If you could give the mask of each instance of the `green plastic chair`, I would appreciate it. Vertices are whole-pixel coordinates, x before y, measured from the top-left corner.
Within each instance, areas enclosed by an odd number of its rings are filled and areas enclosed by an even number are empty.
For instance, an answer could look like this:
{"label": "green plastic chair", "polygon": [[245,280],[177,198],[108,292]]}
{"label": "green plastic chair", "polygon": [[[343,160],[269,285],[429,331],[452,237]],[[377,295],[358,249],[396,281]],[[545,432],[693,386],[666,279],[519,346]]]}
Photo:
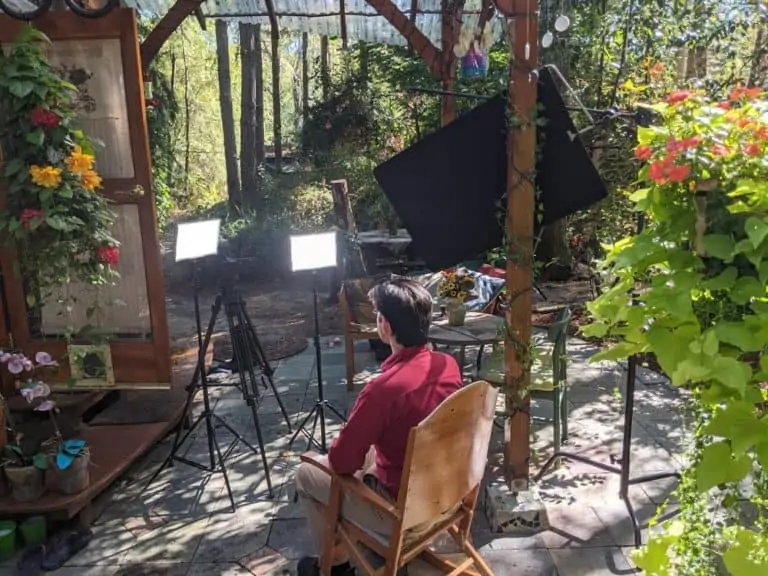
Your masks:
{"label": "green plastic chair", "polygon": [[[556,452],[560,451],[562,443],[568,440],[568,400],[567,393],[566,352],[567,330],[571,317],[571,310],[567,307],[559,310],[553,323],[548,330],[547,339],[552,345],[543,349],[539,347],[531,369],[531,380],[529,391],[532,399],[552,401],[554,418],[531,417],[535,420],[554,423],[554,447]],[[503,386],[505,381],[505,371],[503,346],[480,366],[477,372],[477,379],[486,381],[495,386]]]}

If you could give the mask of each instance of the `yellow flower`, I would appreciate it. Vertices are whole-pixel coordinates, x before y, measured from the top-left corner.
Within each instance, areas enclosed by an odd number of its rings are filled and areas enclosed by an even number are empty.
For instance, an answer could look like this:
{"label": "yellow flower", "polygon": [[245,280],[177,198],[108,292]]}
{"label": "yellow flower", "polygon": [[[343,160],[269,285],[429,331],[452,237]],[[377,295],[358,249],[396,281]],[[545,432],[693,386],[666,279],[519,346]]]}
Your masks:
{"label": "yellow flower", "polygon": [[89,191],[93,191],[97,188],[101,187],[102,181],[101,177],[93,170],[86,170],[81,176],[81,183],[84,189]]}
{"label": "yellow flower", "polygon": [[91,155],[83,153],[81,146],[75,146],[70,156],[65,160],[68,170],[73,173],[79,175],[83,175],[87,172],[91,171],[93,167],[94,157]]}
{"label": "yellow flower", "polygon": [[62,179],[61,174],[61,170],[52,166],[46,166],[42,167],[35,165],[29,167],[29,172],[33,182],[37,185],[48,189],[57,188],[61,183]]}

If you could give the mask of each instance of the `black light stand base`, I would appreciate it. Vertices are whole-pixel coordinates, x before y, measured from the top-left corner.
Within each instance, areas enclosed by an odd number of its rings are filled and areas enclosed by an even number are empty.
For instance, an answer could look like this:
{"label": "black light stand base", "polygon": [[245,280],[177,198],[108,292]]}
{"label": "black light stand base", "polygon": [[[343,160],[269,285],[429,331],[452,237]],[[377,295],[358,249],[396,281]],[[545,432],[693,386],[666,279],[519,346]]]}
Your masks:
{"label": "black light stand base", "polygon": [[[343,422],[347,420],[340,411],[324,398],[323,389],[322,366],[322,358],[320,340],[317,285],[317,274],[313,270],[313,282],[314,344],[316,359],[315,358],[318,387],[318,399],[315,405],[296,430],[290,440],[288,447],[292,447],[299,434],[305,435],[308,439],[308,448],[314,446],[323,453],[327,452],[326,431],[326,410],[330,410],[332,414]],[[320,441],[318,442],[315,436],[318,422],[320,426]],[[307,430],[306,425],[314,417],[313,424],[311,430]]]}
{"label": "black light stand base", "polygon": [[[187,394],[181,423],[177,428],[172,450],[169,455],[146,483],[145,491],[166,467],[172,467],[174,462],[179,462],[210,474],[219,473],[223,475],[232,513],[236,510],[225,462],[239,442],[261,457],[270,500],[274,496],[261,427],[257,410],[259,397],[256,372],[260,374],[263,387],[271,386],[289,431],[291,431],[290,420],[272,378],[273,371],[267,360],[242,299],[232,285],[225,285],[214,301],[207,329],[203,337],[199,298],[199,284],[195,267],[193,285],[196,323],[199,349],[197,365],[192,379],[186,388]],[[224,307],[240,381],[238,385],[251,411],[259,445],[258,449],[247,441],[225,421],[214,413],[211,407],[208,381],[205,369],[205,358],[221,308]],[[205,422],[208,445],[209,463],[204,465],[177,454],[179,450],[201,422]],[[182,435],[184,421],[188,422],[195,396],[201,389],[203,393],[204,410]],[[235,437],[224,453],[220,449],[216,435],[217,426],[223,427]]]}
{"label": "black light stand base", "polygon": [[635,547],[640,547],[642,543],[642,530],[638,518],[629,498],[628,490],[630,486],[643,484],[667,478],[681,479],[679,472],[666,472],[656,473],[630,478],[631,452],[631,445],[633,421],[634,399],[637,360],[635,356],[631,356],[628,360],[627,367],[627,382],[625,398],[623,435],[622,444],[622,457],[618,460],[619,466],[610,465],[580,455],[565,451],[558,451],[548,459],[542,468],[534,478],[534,482],[539,482],[557,461],[564,459],[585,464],[606,472],[620,476],[619,496],[626,506],[632,524]]}

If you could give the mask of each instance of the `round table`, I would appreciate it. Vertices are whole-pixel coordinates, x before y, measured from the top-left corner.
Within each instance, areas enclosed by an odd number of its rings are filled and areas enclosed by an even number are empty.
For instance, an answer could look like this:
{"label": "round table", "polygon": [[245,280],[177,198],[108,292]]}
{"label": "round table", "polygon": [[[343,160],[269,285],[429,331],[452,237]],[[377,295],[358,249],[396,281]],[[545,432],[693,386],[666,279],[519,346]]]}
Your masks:
{"label": "round table", "polygon": [[[503,332],[504,318],[479,312],[467,312],[464,325],[460,326],[449,326],[447,316],[438,318],[431,323],[429,334],[429,340],[432,344],[439,345],[459,347],[459,365],[463,371],[465,359],[465,347],[470,346],[483,346],[503,341],[504,337]],[[479,367],[482,350],[478,354],[478,367]]]}

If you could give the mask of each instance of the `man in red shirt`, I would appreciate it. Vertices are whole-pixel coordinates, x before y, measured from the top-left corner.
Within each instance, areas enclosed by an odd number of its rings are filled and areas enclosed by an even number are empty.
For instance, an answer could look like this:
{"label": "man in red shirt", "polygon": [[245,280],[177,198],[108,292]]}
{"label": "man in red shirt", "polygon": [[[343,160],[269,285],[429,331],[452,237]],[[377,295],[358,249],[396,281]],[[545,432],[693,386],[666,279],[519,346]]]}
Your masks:
{"label": "man in red shirt", "polygon": [[[447,397],[461,387],[462,381],[458,365],[451,356],[430,350],[427,345],[432,309],[432,297],[420,283],[407,278],[395,278],[375,286],[369,294],[377,315],[377,328],[380,339],[391,346],[392,354],[382,365],[382,374],[364,386],[358,397],[346,423],[332,444],[327,457],[321,458],[338,474],[355,474],[380,495],[393,502],[397,499],[409,433]],[[330,476],[306,462],[297,471],[295,480],[297,493],[304,506],[317,551],[322,551],[325,525],[325,511],[330,495]],[[391,527],[390,519],[365,501],[352,495],[345,495],[342,504],[342,515],[362,528],[378,533],[387,538]],[[298,563],[298,576],[314,576],[320,573],[317,557],[306,557]],[[337,558],[331,576],[353,573],[346,558]]]}

